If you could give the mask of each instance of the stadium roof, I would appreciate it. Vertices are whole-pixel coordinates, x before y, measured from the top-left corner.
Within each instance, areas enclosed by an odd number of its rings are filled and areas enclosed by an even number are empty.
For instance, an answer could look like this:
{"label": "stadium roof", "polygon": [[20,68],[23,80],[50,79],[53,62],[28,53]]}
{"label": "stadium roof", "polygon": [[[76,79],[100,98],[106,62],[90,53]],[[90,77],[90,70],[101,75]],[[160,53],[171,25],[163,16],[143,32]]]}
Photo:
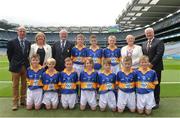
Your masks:
{"label": "stadium roof", "polygon": [[[91,26],[93,27],[85,26],[78,27],[76,26],[71,26],[69,27],[65,26],[53,27],[55,26],[44,27],[24,26],[27,28],[27,32],[34,33],[41,31],[43,32],[50,33],[57,33],[62,29],[66,29],[68,32],[73,33],[107,33],[112,31],[113,32],[126,31],[134,29],[138,29],[140,28],[147,27],[154,24],[159,21],[161,21],[165,18],[172,16],[175,13],[180,12],[180,0],[132,0],[132,1],[128,3],[126,8],[121,13],[117,19],[116,20],[116,24],[118,25],[112,26],[101,26],[103,27],[97,26]],[[16,24],[8,23],[9,22],[5,20],[1,20],[0,23],[0,30],[16,31],[16,28],[20,25]]]}
{"label": "stadium roof", "polygon": [[123,11],[116,20],[116,23],[119,24],[120,24],[122,30],[133,29],[139,27],[150,26],[148,25],[154,24],[159,20],[164,20],[161,18],[163,18],[170,15],[175,12],[179,10],[180,8],[180,0],[132,0],[132,2],[128,4],[125,10],[123,10]]}

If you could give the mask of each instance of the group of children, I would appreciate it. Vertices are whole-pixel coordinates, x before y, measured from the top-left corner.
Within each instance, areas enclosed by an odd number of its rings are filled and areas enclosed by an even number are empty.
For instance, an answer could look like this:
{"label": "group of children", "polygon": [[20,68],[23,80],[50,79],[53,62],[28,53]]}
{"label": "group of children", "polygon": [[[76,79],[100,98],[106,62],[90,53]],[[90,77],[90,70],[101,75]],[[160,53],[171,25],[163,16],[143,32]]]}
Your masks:
{"label": "group of children", "polygon": [[[135,112],[137,108],[138,113],[143,113],[150,114],[152,109],[155,105],[154,95],[153,91],[157,83],[158,83],[156,73],[149,68],[149,60],[147,56],[142,56],[140,59],[140,67],[137,69],[132,69],[132,60],[129,56],[121,58],[121,65],[120,62],[120,50],[115,45],[115,36],[110,36],[108,40],[109,46],[102,51],[97,45],[97,40],[96,42],[95,37],[91,37],[91,45],[89,50],[83,45],[84,38],[81,34],[77,36],[77,42],[76,46],[72,50],[72,57],[65,58],[65,69],[61,72],[57,72],[55,68],[56,62],[52,57],[47,60],[47,68],[46,70],[39,65],[39,56],[35,54],[30,58],[31,66],[27,70],[27,82],[28,86],[27,93],[27,109],[32,109],[33,107],[36,109],[40,109],[42,103],[45,104],[46,109],[57,109],[59,102],[60,101],[64,109],[73,109],[77,101],[78,95],[80,95],[80,109],[85,110],[87,103],[92,110],[96,110],[97,105],[99,105],[101,111],[105,111],[107,105],[112,111],[116,111],[116,107],[119,112],[123,112],[126,106],[131,112]],[[99,103],[97,103],[97,97],[99,94]],[[101,55],[103,51],[104,55]]]}
{"label": "group of children", "polygon": [[111,62],[108,58],[103,60],[103,70],[98,73],[94,68],[94,63],[92,58],[85,58],[85,64],[84,71],[81,72],[79,78],[77,72],[73,68],[73,62],[70,57],[65,59],[65,68],[62,72],[58,73],[54,67],[56,63],[53,58],[48,58],[47,63],[48,69],[46,70],[39,65],[39,56],[34,54],[31,58],[31,67],[27,71],[27,82],[28,86],[27,93],[27,109],[32,109],[33,105],[37,109],[41,109],[41,104],[44,103],[47,109],[57,109],[60,95],[62,105],[64,109],[68,108],[73,109],[76,103],[78,90],[78,87],[80,87],[80,109],[83,110],[86,108],[87,102],[92,110],[96,110],[97,104],[97,94],[100,94],[99,103],[100,110],[103,111],[105,110],[107,105],[112,111],[116,111],[116,107],[118,108],[118,112],[123,112],[126,106],[129,108],[131,112],[135,112],[136,106],[139,113],[143,113],[145,108],[145,113],[150,114],[152,108],[155,104],[153,91],[157,82],[156,72],[148,68],[148,58],[145,56],[141,57],[140,62],[140,68],[136,70],[131,70],[131,65],[132,61],[130,57],[124,57],[122,64],[123,64],[122,70],[118,72],[117,75],[111,71]]}

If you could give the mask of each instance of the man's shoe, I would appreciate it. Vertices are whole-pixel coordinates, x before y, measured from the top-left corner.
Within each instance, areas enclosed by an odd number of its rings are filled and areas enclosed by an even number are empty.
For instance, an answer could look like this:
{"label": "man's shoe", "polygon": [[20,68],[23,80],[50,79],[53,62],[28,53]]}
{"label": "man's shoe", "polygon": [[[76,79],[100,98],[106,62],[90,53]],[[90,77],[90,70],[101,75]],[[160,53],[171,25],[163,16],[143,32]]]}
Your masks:
{"label": "man's shoe", "polygon": [[20,105],[22,106],[26,106],[26,103],[25,102],[21,102]]}
{"label": "man's shoe", "polygon": [[154,110],[159,108],[159,104],[155,104],[157,105],[153,107]]}
{"label": "man's shoe", "polygon": [[14,111],[18,110],[18,106],[17,105],[13,105],[12,110]]}

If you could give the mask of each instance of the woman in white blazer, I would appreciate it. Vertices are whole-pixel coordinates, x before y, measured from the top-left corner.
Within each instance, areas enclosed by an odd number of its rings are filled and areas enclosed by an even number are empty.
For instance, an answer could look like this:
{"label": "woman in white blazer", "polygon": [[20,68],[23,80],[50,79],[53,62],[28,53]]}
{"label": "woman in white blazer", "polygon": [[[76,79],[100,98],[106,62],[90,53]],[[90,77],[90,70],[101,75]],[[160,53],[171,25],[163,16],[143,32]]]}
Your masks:
{"label": "woman in white blazer", "polygon": [[131,56],[132,60],[132,68],[135,69],[139,67],[139,60],[142,55],[143,55],[141,46],[137,45],[134,44],[135,38],[133,35],[127,35],[126,39],[127,45],[123,47],[122,46],[121,52],[122,60],[123,58],[123,57],[127,56]]}
{"label": "woman in white blazer", "polygon": [[35,37],[35,39],[36,43],[32,44],[31,47],[29,57],[30,57],[34,54],[39,54],[40,58],[40,64],[45,67],[46,66],[46,62],[48,58],[52,57],[52,50],[50,45],[46,44],[46,37],[44,33],[40,32],[38,32]]}

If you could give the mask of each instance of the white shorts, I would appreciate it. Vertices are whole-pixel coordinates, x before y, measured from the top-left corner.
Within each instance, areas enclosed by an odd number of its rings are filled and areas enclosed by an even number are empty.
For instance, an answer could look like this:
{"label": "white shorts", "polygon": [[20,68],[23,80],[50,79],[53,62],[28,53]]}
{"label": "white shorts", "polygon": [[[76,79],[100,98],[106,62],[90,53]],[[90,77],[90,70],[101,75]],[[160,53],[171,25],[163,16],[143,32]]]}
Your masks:
{"label": "white shorts", "polygon": [[86,105],[87,103],[91,106],[89,107],[96,107],[97,106],[96,95],[96,91],[82,90],[81,89],[81,93],[80,104],[82,105]]}
{"label": "white shorts", "polygon": [[78,78],[79,78],[80,74],[84,69],[84,65],[76,64],[74,62],[73,67],[77,73],[78,74]]}
{"label": "white shorts", "polygon": [[61,102],[63,107],[66,108],[68,107],[72,109],[72,107],[73,109],[76,103],[77,94],[75,93],[72,94],[61,94]]}
{"label": "white shorts", "polygon": [[114,66],[111,66],[111,71],[116,74],[120,71],[120,65],[118,64]]}
{"label": "white shorts", "polygon": [[117,105],[118,109],[125,109],[126,105],[129,109],[135,109],[136,107],[136,105],[135,92],[130,93],[126,93],[120,90],[118,90],[118,98]]}
{"label": "white shorts", "polygon": [[150,110],[156,105],[155,102],[154,96],[154,92],[149,92],[151,93],[143,94],[138,94],[137,92],[137,108],[140,109],[145,109],[143,108]]}
{"label": "white shorts", "polygon": [[42,104],[43,91],[42,88],[31,90],[28,88],[27,91],[27,97],[26,104],[29,105],[33,105],[38,106]]}
{"label": "white shorts", "polygon": [[46,105],[51,105],[52,103],[52,106],[57,106],[59,102],[58,95],[58,93],[56,92],[45,92],[43,96],[43,101],[42,102]]}
{"label": "white shorts", "polygon": [[99,104],[100,108],[106,108],[107,104],[109,108],[112,109],[116,108],[116,100],[115,95],[113,91],[110,91],[104,94],[100,94]]}

